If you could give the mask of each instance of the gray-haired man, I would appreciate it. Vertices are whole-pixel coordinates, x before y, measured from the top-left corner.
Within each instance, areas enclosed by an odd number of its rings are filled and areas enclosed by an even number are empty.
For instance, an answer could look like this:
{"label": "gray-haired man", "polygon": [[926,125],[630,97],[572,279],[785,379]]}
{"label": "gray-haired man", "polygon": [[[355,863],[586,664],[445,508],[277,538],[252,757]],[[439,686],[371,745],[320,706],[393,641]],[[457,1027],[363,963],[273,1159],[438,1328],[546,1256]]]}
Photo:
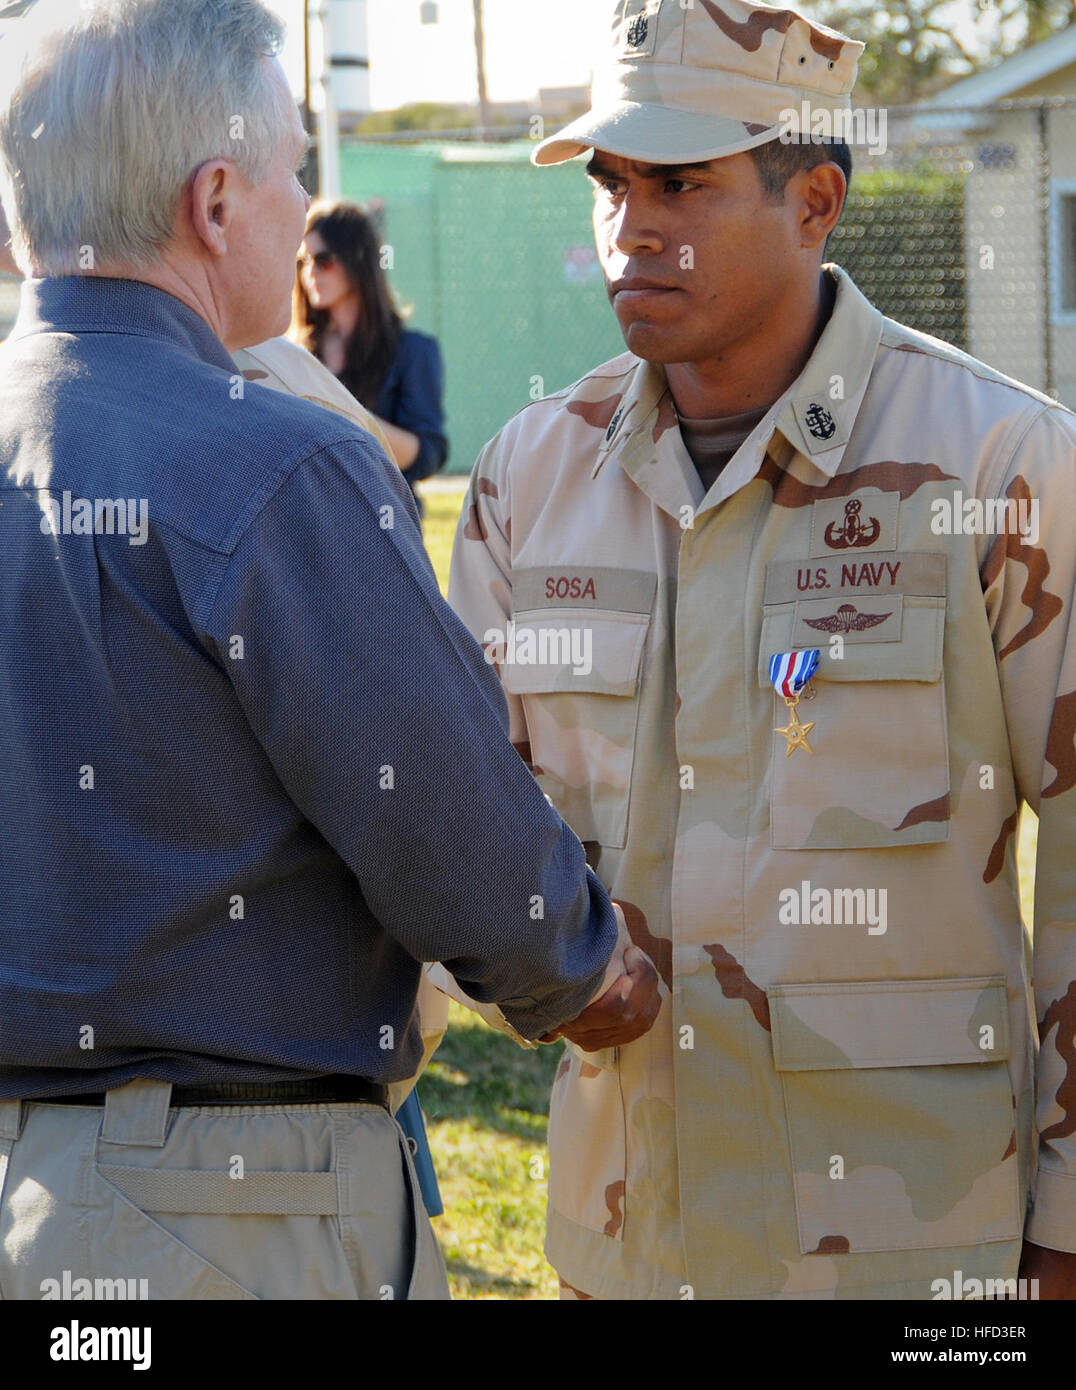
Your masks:
{"label": "gray-haired man", "polygon": [[549,807],[507,742],[500,689],[471,639],[440,600],[406,485],[366,434],[350,421],[292,396],[247,385],[229,353],[282,332],[308,200],[296,176],[307,143],[274,53],[281,26],[256,0],[108,0],[81,7],[41,2],[0,41],[0,189],[24,283],[19,321],[0,354],[0,1228],[0,1294],[34,1299],[72,1279],[146,1279],[150,1298],[444,1298],[444,1272],[386,1096],[388,1086],[412,1075],[423,1049],[414,1006],[421,961],[437,960],[530,1039],[573,1024],[600,1045],[608,1029],[628,1040],[651,1024],[656,1004],[653,970],[630,946],[578,843]]}

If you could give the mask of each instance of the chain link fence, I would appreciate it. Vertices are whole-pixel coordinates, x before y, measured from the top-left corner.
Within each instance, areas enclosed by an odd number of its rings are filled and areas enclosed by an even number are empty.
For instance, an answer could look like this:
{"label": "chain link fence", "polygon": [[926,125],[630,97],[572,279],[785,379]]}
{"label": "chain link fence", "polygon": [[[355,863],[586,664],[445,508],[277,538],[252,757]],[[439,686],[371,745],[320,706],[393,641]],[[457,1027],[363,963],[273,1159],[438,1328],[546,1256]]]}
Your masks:
{"label": "chain link fence", "polygon": [[[827,252],[886,315],[944,340],[1076,408],[1076,97],[1009,101],[992,107],[893,107],[872,128],[884,138],[853,146],[854,169],[850,195]],[[497,144],[458,139],[418,142],[411,136],[344,142],[341,185],[347,198],[383,201],[383,230],[398,298],[413,309],[413,323],[441,339],[452,445],[450,471],[467,472],[484,442],[534,395],[558,389],[624,348],[605,294],[591,235],[589,186],[578,164],[536,170],[527,163],[532,140],[516,138]]]}
{"label": "chain link fence", "polygon": [[[993,107],[888,108],[870,144],[853,143],[854,173],[846,209],[830,240],[829,254],[885,313],[914,328],[947,340],[994,367],[1076,407],[1076,97],[1010,101]],[[506,131],[501,143],[407,137],[342,141],[341,184],[345,198],[381,204],[382,238],[397,298],[412,309],[412,324],[438,336],[445,357],[452,472],[467,473],[481,447],[528,400],[557,389],[624,349],[592,245],[590,188],[578,163],[539,170],[528,164],[531,131]],[[0,334],[14,318],[18,283],[0,280]]]}

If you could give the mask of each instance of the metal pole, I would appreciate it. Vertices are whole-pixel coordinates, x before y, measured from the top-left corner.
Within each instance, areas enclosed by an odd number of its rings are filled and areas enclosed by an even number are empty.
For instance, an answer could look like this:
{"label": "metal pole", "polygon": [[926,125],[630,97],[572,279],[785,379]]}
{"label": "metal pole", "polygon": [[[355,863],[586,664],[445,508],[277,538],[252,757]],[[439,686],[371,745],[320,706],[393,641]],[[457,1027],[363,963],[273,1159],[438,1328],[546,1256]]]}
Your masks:
{"label": "metal pole", "polygon": [[473,0],[474,16],[474,37],[476,56],[479,114],[478,138],[484,140],[490,125],[490,116],[487,92],[484,53],[484,29],[483,0]]}
{"label": "metal pole", "polygon": [[1054,368],[1053,357],[1052,310],[1050,212],[1050,161],[1048,137],[1047,108],[1043,103],[1038,109],[1039,158],[1040,164],[1040,202],[1043,290],[1043,317],[1044,391],[1048,394],[1054,394]]}
{"label": "metal pole", "polygon": [[[301,111],[303,125],[308,134],[317,136],[317,124],[312,110],[311,93],[310,26],[310,0],[303,0],[302,8],[303,16],[303,101]],[[311,147],[301,180],[311,197],[317,197],[320,180],[320,147],[316,139]]]}
{"label": "metal pole", "polygon": [[303,0],[303,50],[304,72],[304,106],[303,115],[304,125],[311,134],[311,83],[310,60],[310,0]]}
{"label": "metal pole", "polygon": [[329,25],[330,0],[314,0],[313,17],[317,39],[317,69],[316,78],[318,89],[317,124],[318,156],[318,188],[320,199],[333,200],[340,197],[339,151],[337,115],[334,103],[331,80],[331,31]]}

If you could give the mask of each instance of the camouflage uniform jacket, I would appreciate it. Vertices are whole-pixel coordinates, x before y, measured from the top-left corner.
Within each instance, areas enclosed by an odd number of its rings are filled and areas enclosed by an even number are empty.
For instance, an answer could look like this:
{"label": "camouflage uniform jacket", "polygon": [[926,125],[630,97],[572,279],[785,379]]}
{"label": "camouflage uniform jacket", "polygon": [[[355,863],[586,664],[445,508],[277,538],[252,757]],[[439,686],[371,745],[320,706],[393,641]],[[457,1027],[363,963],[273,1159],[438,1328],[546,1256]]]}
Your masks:
{"label": "camouflage uniform jacket", "polygon": [[[656,1028],[640,1042],[593,1057],[573,1051],[562,1064],[551,1099],[548,1256],[564,1281],[594,1298],[927,1298],[936,1279],[1015,1277],[1022,1232],[1043,1245],[1076,1252],[1076,650],[1071,619],[1076,558],[1076,426],[1067,410],[940,342],[885,320],[833,266],[836,308],[803,372],[737,452],[706,496],[682,441],[663,371],[626,354],[516,416],[479,456],[456,542],[450,601],[500,665],[518,748],[579,839],[669,989]],[[1029,994],[1029,947],[1019,914],[1014,842],[1021,800],[1040,812],[1034,1005]],[[785,743],[791,715],[767,679],[773,653],[819,648],[821,667],[798,711],[813,752]],[[1021,504],[985,510],[978,534],[975,498]]]}

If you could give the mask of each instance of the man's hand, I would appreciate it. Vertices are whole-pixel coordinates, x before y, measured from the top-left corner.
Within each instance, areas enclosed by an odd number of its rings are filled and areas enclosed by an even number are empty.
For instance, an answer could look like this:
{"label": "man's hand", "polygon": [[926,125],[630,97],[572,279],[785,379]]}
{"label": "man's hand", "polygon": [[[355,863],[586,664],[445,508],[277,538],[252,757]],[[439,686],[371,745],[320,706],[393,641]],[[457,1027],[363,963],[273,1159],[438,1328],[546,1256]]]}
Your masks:
{"label": "man's hand", "polygon": [[1019,1272],[1019,1279],[1039,1279],[1038,1297],[1045,1300],[1076,1300],[1076,1253],[1052,1250],[1024,1241]]}
{"label": "man's hand", "polygon": [[629,1043],[644,1035],[652,1026],[660,1009],[659,978],[656,969],[646,954],[636,946],[629,946],[623,955],[625,973],[613,982],[601,997],[594,1001],[576,1018],[541,1038],[541,1042],[551,1042],[562,1035],[585,1051],[595,1051]]}

